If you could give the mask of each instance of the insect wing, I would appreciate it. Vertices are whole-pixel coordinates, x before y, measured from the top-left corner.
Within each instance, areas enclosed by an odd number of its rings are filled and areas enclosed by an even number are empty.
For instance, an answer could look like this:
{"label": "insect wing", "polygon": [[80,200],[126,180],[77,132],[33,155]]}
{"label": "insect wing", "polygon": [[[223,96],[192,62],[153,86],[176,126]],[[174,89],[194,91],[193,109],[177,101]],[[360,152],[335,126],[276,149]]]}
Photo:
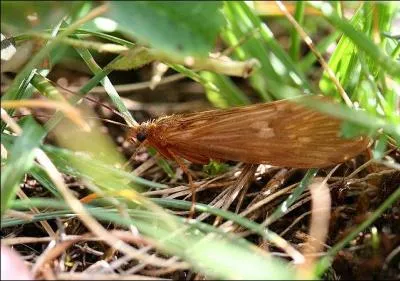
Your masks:
{"label": "insect wing", "polygon": [[340,137],[340,125],[341,121],[288,100],[283,100],[277,102],[253,105],[225,110],[214,110],[175,117],[174,122],[170,123],[163,132],[165,138],[171,151],[191,161],[199,163],[205,163],[210,159],[239,161],[249,163],[266,163],[277,166],[300,167],[322,167],[338,163],[356,155],[365,149],[368,142],[366,139],[349,140]]}

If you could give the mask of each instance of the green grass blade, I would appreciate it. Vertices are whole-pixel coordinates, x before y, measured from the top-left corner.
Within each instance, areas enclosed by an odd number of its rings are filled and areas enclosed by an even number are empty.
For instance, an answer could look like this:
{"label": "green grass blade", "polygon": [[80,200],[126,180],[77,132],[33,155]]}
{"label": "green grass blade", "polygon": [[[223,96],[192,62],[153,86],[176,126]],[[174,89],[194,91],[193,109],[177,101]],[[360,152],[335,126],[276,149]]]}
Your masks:
{"label": "green grass blade", "polygon": [[280,218],[285,215],[290,206],[296,202],[296,201],[309,185],[312,180],[315,176],[318,171],[318,169],[309,169],[306,174],[298,185],[285,201],[282,202],[279,207],[277,207],[275,211],[266,219],[266,221],[265,225],[267,226],[271,224]]}
{"label": "green grass blade", "polygon": [[[3,95],[1,100],[13,100],[26,99],[31,97],[34,91],[34,89],[30,84],[31,81],[35,73],[34,69],[32,72],[28,73],[28,75],[23,79],[19,88],[15,91],[7,91],[5,95],[4,96]],[[1,119],[1,133],[3,133],[6,127],[6,124]],[[15,109],[9,109],[5,111],[11,116],[15,113]]]}
{"label": "green grass blade", "polygon": [[34,163],[31,168],[30,168],[28,173],[42,185],[46,189],[51,193],[57,198],[62,198],[62,197],[57,188],[53,183],[49,177],[44,169],[36,163]]}
{"label": "green grass blade", "polygon": [[[396,62],[389,56],[384,53],[365,33],[357,31],[354,27],[353,24],[344,19],[340,18],[339,16],[329,3],[326,2],[322,3],[310,2],[310,4],[319,9],[329,22],[334,26],[340,30],[353,42],[358,49],[364,51],[376,64],[378,66],[385,70],[386,72],[394,77],[400,77],[400,63]],[[370,5],[368,2],[363,5]],[[364,15],[364,19],[369,18]],[[391,6],[394,3],[390,3]]]}
{"label": "green grass blade", "polygon": [[[190,262],[193,267],[201,272],[205,272],[209,276],[220,279],[242,278],[251,279],[273,280],[277,279],[294,278],[294,272],[289,268],[287,264],[280,259],[266,255],[254,250],[250,243],[242,239],[230,239],[225,235],[217,235],[218,231],[214,233],[211,240],[192,225],[187,226],[180,224],[182,229],[176,229],[172,230],[168,229],[161,219],[155,220],[150,216],[141,217],[136,217],[135,224],[143,235],[150,237],[157,240],[157,246],[167,252],[181,257],[185,260]],[[119,213],[109,209],[87,206],[88,212],[98,219],[107,222],[112,222],[122,226],[128,227],[132,224],[130,219],[122,217]],[[42,207],[47,207],[51,206],[57,209],[63,209],[68,206],[58,201],[38,199],[33,198],[29,201],[31,206]],[[17,209],[26,209],[27,207],[24,200],[19,200],[12,205]],[[11,221],[5,222],[9,224],[15,223],[15,221]],[[44,214],[43,213],[42,218],[50,218]],[[163,200],[172,202],[177,200]],[[55,214],[64,214],[60,212]]]}
{"label": "green grass blade", "polygon": [[[292,27],[291,34],[291,43],[289,51],[289,53],[293,61],[298,61],[300,57],[300,47],[301,39],[299,34],[294,27]],[[302,25],[304,17],[305,4],[307,4],[303,1],[300,1],[296,2],[296,8],[294,17],[299,24]]]}
{"label": "green grass blade", "polygon": [[26,118],[22,128],[23,132],[21,136],[17,137],[15,143],[9,149],[10,155],[1,171],[1,216],[2,216],[15,196],[21,181],[25,173],[30,169],[33,164],[35,153],[35,149],[39,147],[45,135],[45,131],[31,118]]}
{"label": "green grass blade", "polygon": [[[322,54],[326,52],[329,46],[336,41],[340,34],[339,32],[334,32],[325,37],[316,45],[316,49]],[[301,58],[300,62],[299,63],[300,69],[304,72],[309,72],[315,69],[311,67],[313,66],[313,65],[317,60],[317,58],[313,52],[309,52],[308,54]]]}
{"label": "green grass blade", "polygon": [[[274,81],[282,85],[292,85],[302,89],[304,92],[309,92],[311,87],[303,74],[275,39],[272,33],[265,24],[261,22],[260,18],[243,2],[235,1],[236,2],[225,1],[223,11],[228,23],[228,27],[221,34],[225,42],[231,46],[235,46],[234,53],[241,59],[245,59],[256,58],[261,64],[261,68],[255,71],[250,80],[253,86],[264,100],[272,100],[279,95],[281,88],[276,88],[269,82]],[[236,46],[248,33],[255,33],[240,46]]]}
{"label": "green grass blade", "polygon": [[[131,182],[142,185],[158,189],[166,188],[168,186],[143,179],[121,169],[116,168],[108,164],[106,164],[90,155],[83,152],[78,154],[69,150],[59,148],[52,146],[46,145],[42,147],[59,170],[65,173],[80,177],[85,178],[94,182],[110,191],[115,191],[127,188],[127,183]],[[79,167],[73,164],[79,162]]]}
{"label": "green grass blade", "polygon": [[[77,29],[84,22],[76,22],[71,25],[62,32],[60,33],[44,47],[39,50],[33,57],[32,59],[28,61],[26,65],[20,70],[14,79],[13,82],[6,92],[2,99],[7,100],[13,100],[18,99],[18,94],[21,87],[29,76],[33,73],[34,69],[38,67],[53,49],[57,47],[63,39],[73,33],[75,29]],[[26,98],[26,96],[23,97]]]}
{"label": "green grass blade", "polygon": [[[107,93],[112,101],[124,118],[127,124],[132,126],[137,123],[129,112],[125,105],[118,94],[111,82],[106,75],[100,82],[104,87]],[[75,48],[76,50],[85,62],[89,68],[95,75],[100,73],[104,73],[105,71],[97,65],[97,64],[90,53],[89,50],[80,48]]]}
{"label": "green grass blade", "polygon": [[400,200],[400,185],[379,207],[379,208],[374,211],[366,220],[359,225],[344,238],[327,251],[326,255],[318,262],[316,270],[317,275],[321,276],[331,265],[333,260],[333,257],[342,249],[355,238],[363,231],[382,215],[389,208],[398,201]]}
{"label": "green grass blade", "polygon": [[217,87],[219,91],[215,91],[206,88],[207,97],[212,104],[217,107],[222,108],[228,108],[226,107],[245,105],[250,103],[250,101],[246,95],[233,83],[231,79],[223,75],[206,71],[202,71],[200,74],[202,77]]}

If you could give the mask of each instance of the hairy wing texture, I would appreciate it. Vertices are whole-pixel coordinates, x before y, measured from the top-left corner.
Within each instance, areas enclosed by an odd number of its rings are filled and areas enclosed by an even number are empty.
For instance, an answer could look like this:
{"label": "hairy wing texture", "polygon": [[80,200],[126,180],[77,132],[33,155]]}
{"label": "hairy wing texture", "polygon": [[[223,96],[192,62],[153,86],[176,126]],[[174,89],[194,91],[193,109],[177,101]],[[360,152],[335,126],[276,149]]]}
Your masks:
{"label": "hairy wing texture", "polygon": [[210,159],[239,161],[249,163],[265,163],[277,166],[298,167],[323,167],[341,162],[358,154],[366,148],[368,140],[359,138],[355,140],[342,139],[339,135],[340,131],[340,121],[332,117],[318,112],[290,101],[283,100],[277,102],[234,108],[226,110],[214,110],[175,117],[172,122],[167,118],[158,120],[160,126],[164,124],[163,137],[171,151],[190,161],[197,163],[207,163]]}

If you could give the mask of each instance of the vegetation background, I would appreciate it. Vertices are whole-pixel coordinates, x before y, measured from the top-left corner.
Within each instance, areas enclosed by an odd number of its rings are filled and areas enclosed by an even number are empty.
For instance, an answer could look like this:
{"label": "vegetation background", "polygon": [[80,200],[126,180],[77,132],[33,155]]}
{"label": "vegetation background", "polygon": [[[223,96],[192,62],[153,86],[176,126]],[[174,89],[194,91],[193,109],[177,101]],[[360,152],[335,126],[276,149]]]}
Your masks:
{"label": "vegetation background", "polygon": [[[400,8],[396,2],[360,2],[168,1],[59,1],[1,1],[1,31],[8,39],[2,40],[1,161],[1,242],[19,252],[32,277],[44,279],[220,279],[399,279],[399,261],[400,134],[399,95],[400,70],[399,55]],[[333,105],[307,104],[343,120],[342,135],[348,137],[368,134],[373,142],[368,152],[335,167],[305,170],[265,165],[251,166],[240,163],[211,163],[206,166],[190,165],[197,187],[196,217],[187,221],[191,193],[186,177],[177,164],[158,157],[153,149],[139,148],[125,139],[126,128],[115,122],[131,126],[157,116],[265,102],[306,94],[323,94],[339,101]],[[10,60],[3,60],[6,49],[12,42],[17,48],[17,52]]]}

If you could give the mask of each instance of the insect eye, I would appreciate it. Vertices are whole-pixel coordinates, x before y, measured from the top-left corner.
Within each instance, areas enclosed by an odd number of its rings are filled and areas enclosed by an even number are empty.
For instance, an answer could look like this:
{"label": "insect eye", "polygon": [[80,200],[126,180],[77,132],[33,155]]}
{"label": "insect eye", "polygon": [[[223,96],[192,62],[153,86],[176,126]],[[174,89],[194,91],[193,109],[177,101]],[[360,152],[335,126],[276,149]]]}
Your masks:
{"label": "insect eye", "polygon": [[138,132],[136,138],[139,142],[144,142],[142,141],[146,140],[147,137],[145,133],[141,132]]}

